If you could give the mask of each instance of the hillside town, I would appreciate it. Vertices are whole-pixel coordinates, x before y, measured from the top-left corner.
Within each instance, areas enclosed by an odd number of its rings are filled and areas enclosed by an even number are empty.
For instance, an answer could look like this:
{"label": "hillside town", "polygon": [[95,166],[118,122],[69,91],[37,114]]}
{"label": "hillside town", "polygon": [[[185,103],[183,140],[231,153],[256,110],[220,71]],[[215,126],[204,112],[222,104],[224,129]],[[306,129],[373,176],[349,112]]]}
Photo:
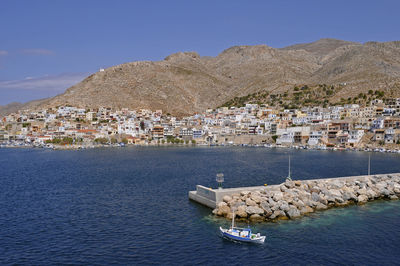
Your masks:
{"label": "hillside town", "polygon": [[102,146],[148,145],[170,145],[174,144],[193,145],[248,145],[281,146],[326,149],[374,149],[391,148],[400,151],[400,98],[375,100],[368,106],[361,106],[354,104],[340,106],[318,107],[306,107],[299,109],[277,109],[265,105],[247,104],[242,107],[224,107],[206,110],[205,112],[182,118],[175,117],[160,110],[153,111],[144,109],[138,110],[104,108],[81,108],[70,106],[63,106],[36,111],[21,111],[1,117],[0,126],[0,142],[2,146],[32,146],[54,148],[84,148]]}

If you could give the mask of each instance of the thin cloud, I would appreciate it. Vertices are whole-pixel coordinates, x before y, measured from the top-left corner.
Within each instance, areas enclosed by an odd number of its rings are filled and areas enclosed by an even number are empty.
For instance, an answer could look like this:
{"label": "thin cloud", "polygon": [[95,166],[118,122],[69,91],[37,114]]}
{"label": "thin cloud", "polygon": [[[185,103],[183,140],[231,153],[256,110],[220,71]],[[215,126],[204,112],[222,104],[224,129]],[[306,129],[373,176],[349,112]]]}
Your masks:
{"label": "thin cloud", "polygon": [[13,90],[27,90],[50,91],[58,93],[62,92],[69,87],[81,81],[88,76],[88,73],[68,73],[52,76],[48,76],[36,78],[34,77],[28,77],[22,80],[18,80],[0,81],[0,90],[7,90],[9,93]]}
{"label": "thin cloud", "polygon": [[53,55],[55,54],[54,51],[46,49],[24,49],[19,51],[23,54],[30,55]]}
{"label": "thin cloud", "polygon": [[8,55],[8,51],[2,50],[0,50],[0,56],[4,56]]}

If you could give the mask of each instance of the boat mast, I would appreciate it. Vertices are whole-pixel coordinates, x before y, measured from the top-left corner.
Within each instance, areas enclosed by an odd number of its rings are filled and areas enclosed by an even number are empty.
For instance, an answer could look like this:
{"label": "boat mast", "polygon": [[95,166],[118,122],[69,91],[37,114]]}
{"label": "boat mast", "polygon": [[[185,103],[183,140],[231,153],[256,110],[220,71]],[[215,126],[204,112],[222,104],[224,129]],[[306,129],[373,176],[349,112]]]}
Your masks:
{"label": "boat mast", "polygon": [[233,230],[234,226],[235,212],[233,209],[232,218],[232,223],[231,227]]}

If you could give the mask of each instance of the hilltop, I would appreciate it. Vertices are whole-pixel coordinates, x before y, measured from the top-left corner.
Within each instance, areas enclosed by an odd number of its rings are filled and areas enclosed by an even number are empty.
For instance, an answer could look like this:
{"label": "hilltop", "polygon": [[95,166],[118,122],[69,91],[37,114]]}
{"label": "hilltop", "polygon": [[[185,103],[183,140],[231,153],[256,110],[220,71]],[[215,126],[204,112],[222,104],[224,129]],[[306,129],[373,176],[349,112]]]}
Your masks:
{"label": "hilltop", "polygon": [[[386,42],[382,43],[376,42],[358,43],[332,39],[322,39],[312,43],[294,45],[283,48],[273,48],[266,45],[244,46],[235,46],[227,49],[215,57],[203,57],[195,52],[181,52],[170,55],[163,60],[154,62],[150,61],[132,62],[111,67],[91,75],[81,82],[69,88],[62,95],[26,104],[22,108],[31,108],[67,105],[86,107],[106,106],[119,108],[124,107],[136,109],[145,108],[153,110],[160,109],[175,115],[185,115],[220,106],[238,97],[256,94],[293,95],[293,88],[306,86],[312,90],[320,88],[324,85],[328,88],[332,86],[337,89],[328,102],[338,102],[342,99],[352,98],[372,90],[384,91],[397,97],[400,92],[400,41]],[[320,92],[310,93],[315,96]]]}
{"label": "hilltop", "polygon": [[2,115],[15,112],[17,111],[25,105],[22,104],[17,102],[13,102],[3,106],[0,105],[0,115]]}

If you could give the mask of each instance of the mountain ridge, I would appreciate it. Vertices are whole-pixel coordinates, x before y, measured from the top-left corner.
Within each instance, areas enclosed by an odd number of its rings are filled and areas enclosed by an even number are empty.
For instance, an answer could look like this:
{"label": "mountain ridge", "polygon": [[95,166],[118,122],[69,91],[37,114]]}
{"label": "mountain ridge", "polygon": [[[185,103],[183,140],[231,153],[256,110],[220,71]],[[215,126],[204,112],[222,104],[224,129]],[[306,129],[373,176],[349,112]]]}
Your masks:
{"label": "mountain ridge", "polygon": [[243,96],[261,91],[283,93],[294,86],[305,84],[309,85],[326,84],[332,85],[346,84],[338,96],[350,96],[373,89],[387,89],[400,88],[400,41],[359,43],[326,38],[310,43],[293,45],[281,48],[273,48],[266,45],[241,45],[227,48],[215,57],[201,56],[196,52],[178,52],[170,55],[159,61],[141,61],[125,63],[108,68],[103,71],[92,74],[81,82],[69,88],[62,94],[43,100],[25,104],[20,108],[41,108],[68,104],[83,107],[94,107],[105,106],[119,108],[125,107],[135,109],[160,109],[175,115],[186,115],[217,107],[235,97]]}

